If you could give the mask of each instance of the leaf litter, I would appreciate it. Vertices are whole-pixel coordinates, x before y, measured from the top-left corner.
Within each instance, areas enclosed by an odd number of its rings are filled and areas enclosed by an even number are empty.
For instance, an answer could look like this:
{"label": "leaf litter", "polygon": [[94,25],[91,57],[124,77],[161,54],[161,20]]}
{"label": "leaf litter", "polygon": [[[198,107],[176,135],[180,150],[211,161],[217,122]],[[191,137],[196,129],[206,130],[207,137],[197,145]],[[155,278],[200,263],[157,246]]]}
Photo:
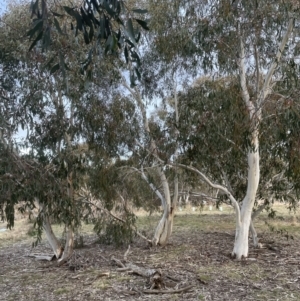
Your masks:
{"label": "leaf litter", "polygon": [[[146,300],[267,300],[300,300],[300,238],[296,233],[291,240],[267,228],[262,217],[256,224],[263,248],[257,250],[253,247],[249,237],[249,258],[238,262],[230,257],[234,239],[234,224],[231,217],[225,215],[184,215],[175,217],[175,227],[169,244],[164,247],[150,247],[142,240],[137,237],[131,245],[130,252],[126,253],[127,247],[117,248],[111,245],[105,245],[95,242],[95,236],[85,236],[85,246],[75,250],[71,259],[62,267],[55,267],[52,262],[43,262],[30,257],[33,253],[38,256],[50,255],[51,251],[45,240],[32,251],[29,239],[5,245],[0,248],[0,301],[21,300],[44,301],[59,300]],[[139,269],[158,271],[157,282],[134,271],[135,267]],[[124,270],[115,262],[119,261],[124,265]],[[295,233],[299,230],[296,224]],[[217,224],[221,225],[218,230]]]}

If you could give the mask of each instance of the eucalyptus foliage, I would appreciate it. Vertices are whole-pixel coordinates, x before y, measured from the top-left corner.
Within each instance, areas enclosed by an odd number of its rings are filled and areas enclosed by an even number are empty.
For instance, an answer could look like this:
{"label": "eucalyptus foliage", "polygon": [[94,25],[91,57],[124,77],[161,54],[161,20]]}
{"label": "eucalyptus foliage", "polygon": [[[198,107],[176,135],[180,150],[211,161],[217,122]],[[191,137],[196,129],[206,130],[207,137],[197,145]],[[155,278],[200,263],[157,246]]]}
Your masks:
{"label": "eucalyptus foliage", "polygon": [[[131,86],[136,85],[136,80],[141,78],[139,70],[140,62],[137,46],[141,37],[140,29],[149,30],[145,16],[147,10],[139,8],[128,8],[126,1],[106,0],[102,1],[96,0],[72,1],[71,2],[61,1],[34,0],[31,4],[30,8],[32,13],[32,25],[27,34],[32,41],[29,50],[39,45],[44,52],[52,48],[52,44],[58,35],[66,39],[76,37],[83,38],[85,44],[89,45],[85,61],[80,61],[81,71],[90,81],[94,67],[93,60],[103,60],[106,55],[111,54],[118,62],[121,51],[126,62],[131,64],[132,68],[130,74]],[[53,72],[60,70],[64,74],[68,68],[68,58],[65,47],[62,47],[56,51],[47,64],[51,66]]]}

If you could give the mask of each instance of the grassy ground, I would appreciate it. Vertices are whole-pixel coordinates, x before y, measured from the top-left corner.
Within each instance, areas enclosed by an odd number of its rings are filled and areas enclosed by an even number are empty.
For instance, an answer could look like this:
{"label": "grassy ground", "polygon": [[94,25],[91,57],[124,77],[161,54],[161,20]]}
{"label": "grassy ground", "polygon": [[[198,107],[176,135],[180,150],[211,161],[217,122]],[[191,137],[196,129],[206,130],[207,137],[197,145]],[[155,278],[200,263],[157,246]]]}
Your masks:
{"label": "grassy ground", "polygon": [[[58,268],[36,260],[28,255],[35,253],[45,254],[51,252],[45,239],[36,249],[31,250],[32,234],[32,225],[26,220],[19,220],[12,231],[0,232],[0,300],[30,300],[34,301],[47,300],[159,300],[267,300],[300,300],[300,273],[299,269],[300,257],[300,224],[297,215],[292,214],[282,205],[277,205],[278,217],[270,221],[266,214],[262,214],[256,222],[257,231],[264,248],[255,250],[250,243],[249,259],[238,262],[230,258],[230,253],[233,247],[234,235],[234,213],[230,207],[223,206],[223,211],[205,209],[201,211],[187,208],[177,214],[175,220],[173,234],[169,244],[162,248],[150,248],[144,241],[137,238],[132,244],[128,260],[141,267],[161,270],[164,276],[167,288],[171,290],[189,285],[194,286],[191,290],[178,294],[164,294],[148,295],[143,292],[149,287],[148,279],[123,271],[119,271],[111,260],[111,256],[122,260],[127,247],[118,248],[92,242],[97,238],[93,235],[92,226],[83,226],[79,234],[84,237],[84,247],[76,249],[72,258],[66,265]],[[160,215],[147,216],[143,211],[139,211],[137,223],[139,229],[150,238]],[[63,228],[55,225],[54,230],[60,236],[63,232]],[[4,224],[0,224],[0,230],[4,228]]]}

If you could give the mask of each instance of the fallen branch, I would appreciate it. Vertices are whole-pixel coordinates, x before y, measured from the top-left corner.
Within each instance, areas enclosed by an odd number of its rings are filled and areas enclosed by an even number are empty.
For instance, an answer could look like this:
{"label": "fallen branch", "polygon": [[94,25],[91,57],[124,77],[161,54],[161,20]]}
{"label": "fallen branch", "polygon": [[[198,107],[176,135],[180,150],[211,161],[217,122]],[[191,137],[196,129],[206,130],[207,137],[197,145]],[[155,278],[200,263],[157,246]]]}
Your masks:
{"label": "fallen branch", "polygon": [[110,276],[110,272],[103,272],[96,275],[96,276],[91,279],[87,279],[84,283],[84,285],[90,285],[94,283],[92,282],[94,282],[99,278],[104,277],[108,277]]}
{"label": "fallen branch", "polygon": [[[143,277],[149,278],[150,286],[151,284],[151,289],[160,289],[165,286],[162,276],[162,272],[160,270],[152,269],[148,269],[141,267],[138,266],[130,262],[128,262],[124,263],[117,259],[113,257],[110,259],[119,267],[118,271],[125,271],[136,274]],[[125,254],[127,254],[123,256],[126,257],[129,250],[130,249],[128,249]]]}
{"label": "fallen branch", "polygon": [[146,277],[150,277],[157,273],[161,273],[160,272],[154,269],[147,269],[138,266],[129,262],[124,264],[120,261],[122,260],[117,259],[114,257],[111,258],[111,260],[122,270],[118,269],[120,271],[126,271],[130,270],[134,273],[141,276]]}
{"label": "fallen branch", "polygon": [[142,292],[146,294],[174,294],[179,293],[190,290],[191,289],[195,286],[191,285],[190,285],[185,287],[184,287],[180,289],[174,290],[150,290],[152,289],[143,290]]}
{"label": "fallen branch", "polygon": [[53,253],[53,255],[43,254],[29,254],[31,255],[27,255],[27,257],[31,257],[37,259],[35,260],[44,261],[53,261],[57,258],[56,257]]}

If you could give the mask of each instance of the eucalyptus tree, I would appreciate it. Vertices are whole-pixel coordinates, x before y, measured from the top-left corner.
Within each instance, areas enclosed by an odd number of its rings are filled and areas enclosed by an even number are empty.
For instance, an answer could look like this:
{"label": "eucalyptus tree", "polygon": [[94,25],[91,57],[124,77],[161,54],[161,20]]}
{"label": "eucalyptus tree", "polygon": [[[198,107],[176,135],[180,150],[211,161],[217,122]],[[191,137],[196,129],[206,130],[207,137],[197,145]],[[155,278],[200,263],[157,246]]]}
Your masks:
{"label": "eucalyptus tree", "polygon": [[[86,214],[90,212],[90,206],[80,195],[81,188],[86,182],[91,162],[97,162],[96,158],[101,156],[102,163],[108,162],[122,148],[123,138],[132,139],[128,132],[120,132],[134,111],[133,106],[128,106],[128,102],[118,94],[112,93],[115,83],[111,73],[111,60],[100,60],[95,63],[99,71],[91,73],[87,81],[85,74],[85,64],[79,63],[86,61],[87,48],[84,43],[83,37],[77,37],[72,36],[67,40],[58,28],[66,26],[68,20],[60,19],[57,27],[52,33],[52,39],[51,50],[43,53],[39,47],[33,48],[28,54],[29,42],[25,37],[29,27],[29,17],[24,9],[24,5],[12,7],[3,19],[5,25],[1,29],[3,48],[8,49],[17,62],[17,80],[13,81],[15,96],[9,94],[8,100],[23,113],[21,120],[17,119],[13,121],[16,129],[20,125],[28,130],[24,145],[30,149],[28,156],[13,152],[3,164],[4,177],[8,178],[7,185],[7,197],[1,205],[7,212],[6,217],[13,221],[14,205],[21,200],[25,201],[25,206],[35,206],[35,199],[40,204],[40,213],[37,220],[38,228],[44,227],[48,239],[57,258],[63,261],[71,255],[74,241],[74,231]],[[50,218],[66,225],[66,244],[63,248],[51,229]],[[81,148],[79,152],[78,145],[88,143],[95,155],[91,157],[89,148]],[[58,53],[59,63],[52,66],[53,56]],[[13,187],[14,181],[18,183],[18,191]],[[8,165],[11,172],[7,172]]]}
{"label": "eucalyptus tree", "polygon": [[[30,49],[40,45],[43,50],[52,49],[51,44],[54,31],[69,37],[81,31],[83,38],[89,49],[87,58],[82,64],[82,71],[85,75],[88,83],[94,71],[94,61],[101,60],[109,53],[113,56],[116,69],[121,70],[120,75],[122,83],[136,102],[143,120],[143,129],[145,133],[151,140],[150,145],[146,146],[150,152],[156,152],[157,144],[151,132],[148,119],[146,115],[145,98],[145,91],[149,88],[147,95],[152,88],[153,79],[146,74],[141,74],[140,55],[138,51],[137,44],[141,39],[140,27],[147,30],[148,26],[146,20],[142,15],[148,12],[144,8],[154,9],[152,4],[137,2],[135,6],[134,1],[126,3],[122,1],[93,1],[73,2],[71,6],[61,5],[63,2],[52,2],[35,0],[32,4],[31,8],[34,18],[32,28],[28,33],[32,41]],[[146,174],[142,171],[143,178],[148,182],[162,202],[164,209],[164,215],[158,226],[153,240],[155,244],[165,244],[172,230],[173,218],[178,195],[178,181],[175,176],[174,198],[172,202],[169,185],[163,167],[158,167],[157,171],[160,177],[164,193],[160,193],[147,178]],[[62,54],[65,48],[61,47],[48,62],[54,71],[60,70],[65,73],[68,57]],[[129,84],[124,75],[124,65],[125,61],[129,70]],[[119,54],[120,50],[124,50],[123,62]],[[59,18],[66,20],[63,27],[59,22]],[[147,71],[157,67],[152,62]],[[73,18],[73,22],[66,18],[66,14]],[[137,80],[141,81],[142,85],[136,86]],[[171,73],[165,62],[164,68]],[[134,9],[140,5],[144,9]],[[59,62],[53,65],[58,56]],[[162,60],[158,59],[156,63],[160,64]],[[152,48],[150,51],[146,50],[148,54],[152,52]],[[174,151],[175,156],[177,151],[175,146]],[[143,55],[145,49],[141,49]],[[175,91],[175,99],[178,93]],[[151,36],[152,42],[155,37]],[[156,13],[153,9],[152,15]],[[150,60],[154,57],[150,55]]]}
{"label": "eucalyptus tree", "polygon": [[[59,78],[41,68],[47,57],[38,51],[27,54],[28,43],[24,37],[29,27],[29,18],[24,11],[24,4],[13,7],[3,18],[2,37],[11,38],[6,40],[6,45],[3,45],[4,49],[10,48],[11,54],[18,62],[17,80],[13,82],[15,92],[9,98],[15,108],[20,107],[19,113],[23,113],[22,118],[12,120],[16,129],[20,125],[27,128],[27,137],[24,145],[32,149],[29,155],[21,155],[13,151],[7,164],[14,172],[13,177],[19,178],[18,174],[22,174],[17,195],[14,192],[14,204],[20,200],[25,201],[25,206],[34,206],[34,200],[38,200],[42,209],[38,220],[39,230],[43,222],[47,236],[57,258],[62,257],[62,261],[71,254],[72,250],[74,227],[73,223],[78,223],[76,213],[74,222],[69,221],[66,213],[74,198],[74,180],[76,176],[75,165],[79,163],[77,158],[71,155],[70,134],[69,130],[73,125],[73,115],[68,119]],[[67,236],[67,242],[64,250],[54,235],[49,222],[49,215],[60,217],[60,221],[66,223],[68,227]],[[47,181],[47,177],[33,178],[33,172],[38,169],[37,175],[44,172],[50,179],[46,190],[44,181]],[[6,208],[10,208],[14,211],[13,207],[6,204]],[[8,190],[12,192],[12,186],[8,185]],[[65,204],[57,207],[57,202]],[[71,206],[71,213],[75,206]],[[15,22],[18,18],[19,23]],[[72,106],[70,111],[72,115]],[[10,218],[13,219],[13,213]],[[13,49],[10,44],[14,45]]]}
{"label": "eucalyptus tree", "polygon": [[[219,183],[226,187],[237,200],[242,200],[244,192],[247,187],[247,163],[245,159],[249,145],[250,121],[247,115],[247,111],[240,97],[239,85],[237,79],[232,77],[214,79],[207,77],[202,77],[196,81],[192,87],[185,93],[181,94],[179,102],[181,115],[179,127],[180,134],[179,139],[181,143],[180,162],[188,167],[191,163],[198,170],[203,172],[215,183]],[[262,175],[255,202],[257,206],[252,216],[252,221],[262,209],[267,209],[272,214],[271,206],[274,200],[295,201],[295,196],[292,181],[287,178],[287,157],[283,158],[286,141],[280,137],[279,133],[287,130],[287,123],[278,121],[287,113],[282,100],[277,100],[274,106],[274,98],[276,94],[272,93],[270,101],[263,108],[264,118],[259,127],[261,135],[261,171]],[[226,195],[221,190],[218,194],[219,201],[229,201]],[[258,238],[252,226],[252,234],[255,246],[258,246]],[[281,151],[281,157],[277,156]]]}
{"label": "eucalyptus tree", "polygon": [[[209,172],[205,170],[202,172],[186,165],[185,168],[195,171],[213,187],[221,190],[230,199],[236,210],[236,236],[233,253],[238,259],[248,255],[248,234],[253,206],[255,202],[260,176],[260,167],[259,140],[261,136],[260,128],[264,115],[264,110],[267,103],[272,101],[271,93],[279,79],[284,76],[282,68],[290,58],[293,58],[296,42],[295,24],[299,15],[299,8],[297,2],[289,1],[285,2],[259,1],[237,1],[233,3],[226,1],[171,1],[164,1],[162,5],[171,8],[160,10],[161,14],[156,15],[161,18],[165,25],[169,24],[168,30],[161,29],[161,35],[156,41],[157,48],[166,59],[172,61],[177,55],[194,62],[194,66],[209,74],[218,78],[228,76],[238,81],[238,95],[243,100],[246,120],[248,120],[246,135],[247,139],[246,153],[247,163],[244,167],[247,171],[246,193],[240,207],[237,200],[230,191],[230,187],[212,183],[204,173]],[[173,10],[182,18],[173,18]],[[181,24],[180,30],[176,29],[176,24]],[[178,33],[175,39],[173,33]],[[164,45],[165,40],[170,41]],[[276,40],[272,39],[275,34]]]}

